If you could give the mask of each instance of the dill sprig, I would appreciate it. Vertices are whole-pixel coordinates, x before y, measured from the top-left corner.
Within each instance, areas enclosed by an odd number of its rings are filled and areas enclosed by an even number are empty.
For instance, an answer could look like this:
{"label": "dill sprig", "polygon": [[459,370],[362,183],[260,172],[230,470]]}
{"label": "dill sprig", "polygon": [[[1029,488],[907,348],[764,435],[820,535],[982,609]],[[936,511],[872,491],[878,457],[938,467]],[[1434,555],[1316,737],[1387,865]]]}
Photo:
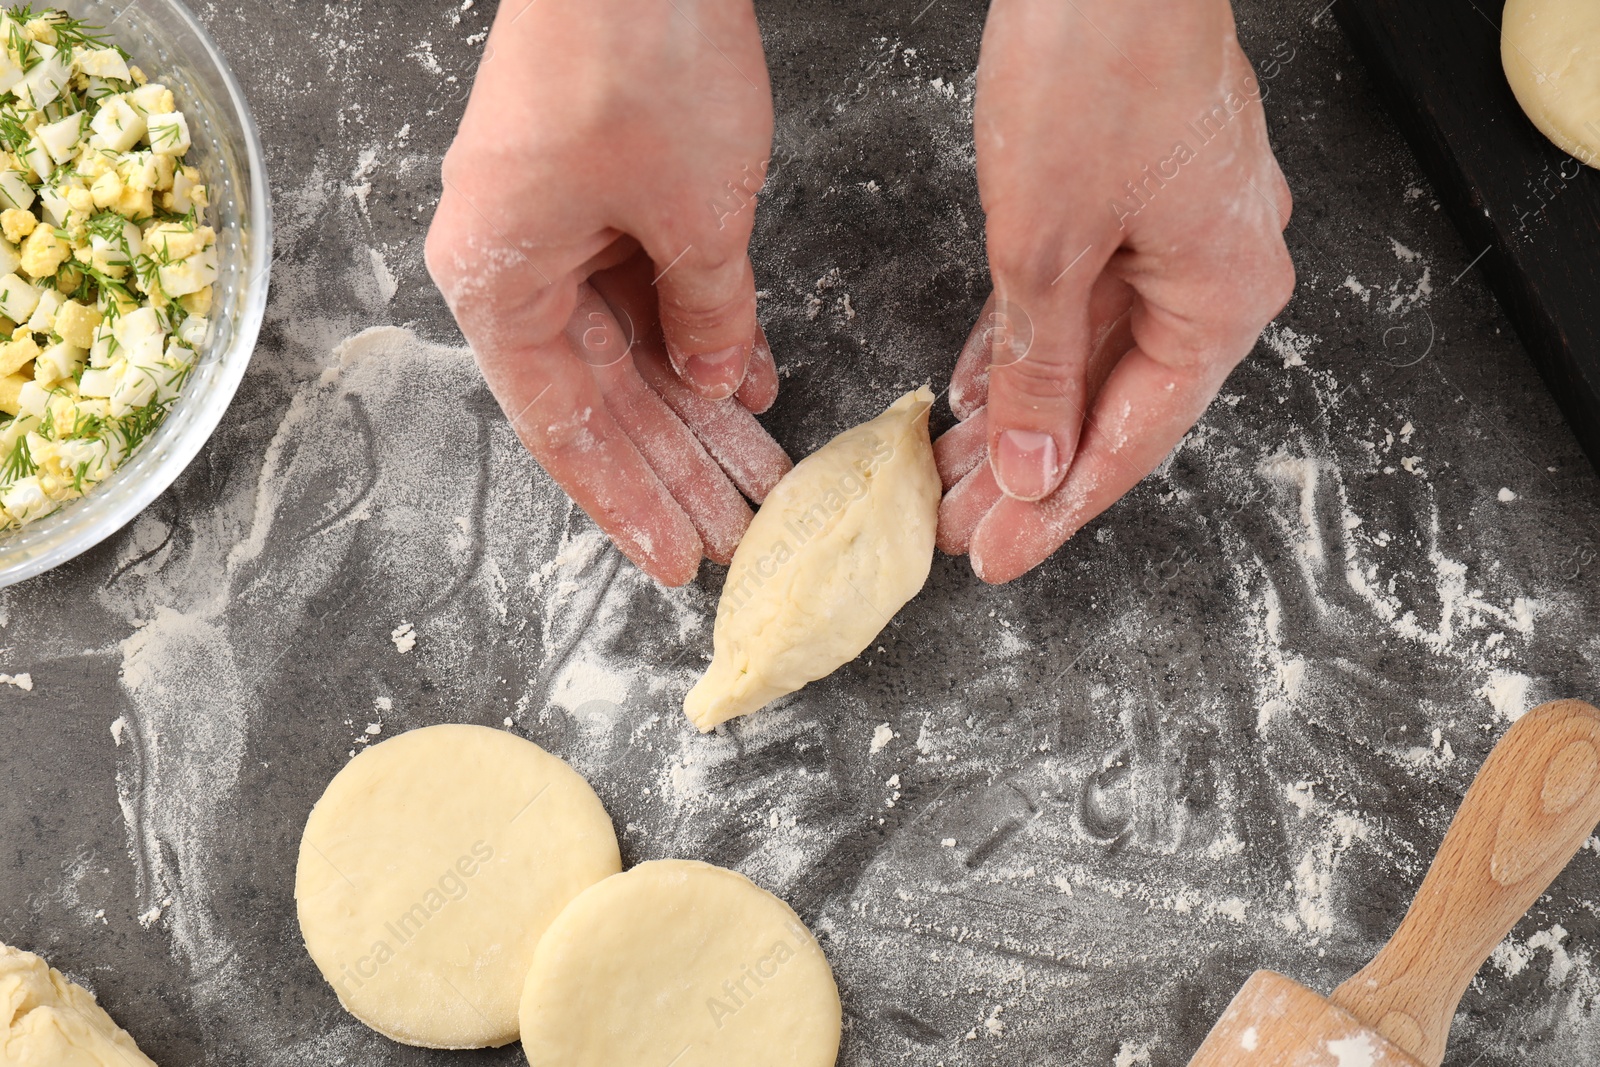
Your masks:
{"label": "dill sprig", "polygon": [[29,20],[34,16],[26,6],[10,10],[13,21],[8,28],[6,46],[16,59],[25,74],[30,71],[42,60],[32,40],[23,33],[22,23]]}
{"label": "dill sprig", "polygon": [[34,474],[38,468],[32,457],[27,442],[27,438],[25,434],[18,436],[10,453],[0,465],[0,484],[10,484]]}
{"label": "dill sprig", "polygon": [[109,45],[102,31],[106,28],[72,17],[59,9],[49,12],[49,20],[57,36],[57,50],[64,50],[63,61],[70,61],[70,54],[73,47],[82,47],[86,49],[99,49],[107,47],[116,47],[126,60],[128,54],[118,46]]}
{"label": "dill sprig", "polygon": [[131,266],[139,283],[140,288],[147,294],[153,294],[159,287],[159,271],[164,264],[159,257],[146,254],[141,254],[133,259]]}
{"label": "dill sprig", "polygon": [[[73,413],[73,421],[70,427],[62,434],[62,438],[90,439],[97,438],[104,433],[107,420],[101,416],[86,414],[74,404],[70,409]],[[75,381],[81,378],[85,366],[79,368],[75,376]]]}
{"label": "dill sprig", "polygon": [[129,412],[111,426],[111,434],[119,438],[123,445],[125,455],[131,455],[140,444],[158,428],[168,413],[173,402],[169,400],[164,402],[152,402]]}
{"label": "dill sprig", "polygon": [[108,44],[103,32],[103,27],[72,16],[62,9],[47,8],[36,12],[30,4],[18,4],[4,10],[14,24],[9,44],[21,59],[22,53],[19,42],[24,45],[33,43],[21,31],[24,24],[41,18],[50,25],[56,36],[54,46],[62,62],[70,62],[72,49],[76,47],[91,49],[114,47],[127,59],[127,54],[120,46]]}
{"label": "dill sprig", "polygon": [[152,147],[159,146],[174,145],[178,143],[182,132],[176,123],[160,126],[152,142]]}
{"label": "dill sprig", "polygon": [[126,248],[126,225],[129,220],[124,216],[114,211],[100,210],[92,214],[86,224],[90,235],[109,241],[121,241]]}
{"label": "dill sprig", "polygon": [[[76,267],[97,286],[100,295],[110,293],[121,300],[132,301],[136,299],[126,283],[105,273],[90,264],[77,263]],[[105,314],[108,319],[114,318],[119,312],[109,311]],[[112,300],[112,307],[117,308],[119,300]]]}
{"label": "dill sprig", "polygon": [[[33,432],[45,440],[50,441],[59,439],[55,418],[55,413],[47,409],[46,416],[38,421],[37,425],[33,428]],[[51,389],[49,394],[54,395],[55,390]]]}
{"label": "dill sprig", "polygon": [[193,233],[198,227],[199,223],[197,207],[192,204],[184,214],[161,209],[155,210],[152,215],[153,220],[159,223],[180,225],[188,232]]}
{"label": "dill sprig", "polygon": [[0,143],[7,151],[20,156],[25,151],[31,149],[31,136],[21,118],[13,108],[7,107],[0,110]]}

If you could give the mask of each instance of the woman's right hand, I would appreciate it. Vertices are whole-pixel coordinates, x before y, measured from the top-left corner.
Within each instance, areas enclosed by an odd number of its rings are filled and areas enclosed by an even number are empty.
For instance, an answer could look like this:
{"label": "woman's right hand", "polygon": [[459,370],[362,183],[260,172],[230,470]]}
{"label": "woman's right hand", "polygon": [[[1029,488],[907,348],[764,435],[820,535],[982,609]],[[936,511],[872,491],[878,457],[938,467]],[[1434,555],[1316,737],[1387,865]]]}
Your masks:
{"label": "woman's right hand", "polygon": [[506,0],[496,18],[462,124],[443,167],[444,192],[427,240],[427,262],[512,427],[536,459],[635,563],[668,586],[692,580],[703,555],[726,563],[752,515],[741,494],[759,502],[790,465],[786,455],[754,420],[777,396],[776,370],[757,321],[748,243],[773,131],[772,104],[759,34],[750,0],[617,0],[600,6],[579,0]]}

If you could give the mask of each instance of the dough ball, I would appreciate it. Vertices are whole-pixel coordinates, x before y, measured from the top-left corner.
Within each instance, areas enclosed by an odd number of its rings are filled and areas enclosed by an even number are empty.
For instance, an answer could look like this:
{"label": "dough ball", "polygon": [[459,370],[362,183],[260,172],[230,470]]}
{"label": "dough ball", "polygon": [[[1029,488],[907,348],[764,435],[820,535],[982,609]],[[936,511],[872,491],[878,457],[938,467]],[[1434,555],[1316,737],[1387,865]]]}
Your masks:
{"label": "dough ball", "polygon": [[367,1025],[401,1043],[438,1048],[496,1047],[516,1039],[518,996],[536,945],[551,921],[583,890],[620,870],[619,850],[611,821],[589,785],[563,761],[509,732],[468,725],[443,725],[410,731],[362,751],[335,777],[311,812],[300,844],[295,893],[306,948],[346,1009]]}
{"label": "dough ball", "polygon": [[1600,167],[1600,3],[1595,0],[1507,0],[1502,18],[1502,62],[1517,100],[1534,124],[1564,151],[1591,167]]}
{"label": "dough ball", "polygon": [[140,1049],[97,1003],[93,995],[64,977],[35,954],[0,944],[0,1018],[7,1026],[0,1033],[0,1064],[24,1067],[157,1067]]}
{"label": "dough ball", "polygon": [[522,1039],[530,1067],[830,1067],[836,1062],[841,1030],[841,1007],[831,970],[819,946],[791,908],[737,873],[698,862],[667,860],[646,863],[586,890],[551,926],[536,951],[521,1002]]}
{"label": "dough ball", "polygon": [[860,654],[925,583],[932,563],[941,486],[927,427],[933,394],[926,386],[900,398],[877,418],[841,434],[795,466],[772,491],[748,528],[729,566],[714,628],[714,657],[706,673],[684,699],[685,713],[702,732],[824,677]]}

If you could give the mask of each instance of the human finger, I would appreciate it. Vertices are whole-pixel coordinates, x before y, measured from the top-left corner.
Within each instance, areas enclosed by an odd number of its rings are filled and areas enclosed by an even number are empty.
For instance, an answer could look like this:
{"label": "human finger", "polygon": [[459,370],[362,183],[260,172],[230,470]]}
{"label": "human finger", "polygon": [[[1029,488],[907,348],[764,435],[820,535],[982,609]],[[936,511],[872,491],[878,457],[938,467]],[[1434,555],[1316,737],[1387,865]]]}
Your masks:
{"label": "human finger", "polygon": [[987,402],[989,368],[992,360],[991,339],[1000,325],[995,319],[995,296],[992,289],[959,353],[951,379],[949,394],[950,407],[958,420],[966,421]]}
{"label": "human finger", "polygon": [[987,429],[984,409],[980,407],[964,421],[951,428],[934,441],[934,455],[943,488],[948,492],[975,467],[985,462],[987,455]]}
{"label": "human finger", "polygon": [[747,498],[759,504],[793,465],[786,453],[742,404],[727,400],[709,400],[688,387],[673,373],[665,352],[656,344],[645,342],[636,346],[634,357],[642,377],[691,430],[732,481]]}
{"label": "human finger", "polygon": [[629,352],[630,339],[601,296],[589,285],[580,286],[577,308],[567,330],[568,340],[579,357],[589,364],[607,408],[666,488],[688,516],[701,539],[706,554],[716,562],[727,564],[752,517],[751,509],[695,436],[640,377]]}
{"label": "human finger", "polygon": [[579,292],[572,267],[593,252],[557,251],[538,263],[505,237],[489,215],[449,184],[427,238],[426,257],[429,270],[449,303],[491,389],[514,430],[535,459],[631,560],[664,584],[681,585],[694,577],[703,553],[698,532],[608,412],[586,364],[575,358],[563,330]]}
{"label": "human finger", "polygon": [[746,497],[759,503],[793,463],[742,402],[709,400],[684,384],[673,371],[654,323],[654,299],[648,276],[649,262],[643,257],[594,276],[591,282],[611,307],[634,323],[634,360],[642,377],[683,421]]}
{"label": "human finger", "polygon": [[758,322],[745,378],[736,395],[740,403],[754,414],[761,414],[768,410],[776,400],[779,388],[777,370],[771,349],[763,329]]}
{"label": "human finger", "polygon": [[982,521],[999,502],[1006,499],[1000,489],[988,464],[974,466],[942,499],[939,507],[936,543],[940,550],[952,555],[969,553],[973,535]]}
{"label": "human finger", "polygon": [[968,550],[975,573],[986,582],[1006,583],[1036,566],[1152,471],[1166,458],[1204,411],[1231,367],[1202,366],[1173,368],[1156,361],[1136,348],[1120,359],[1091,411],[1074,465],[1059,490],[1041,502],[999,499],[974,529]]}
{"label": "human finger", "polygon": [[732,253],[691,243],[679,250],[670,245],[649,249],[658,273],[654,281],[658,292],[661,326],[672,367],[691,389],[707,399],[722,399],[733,395],[743,383],[753,348],[757,323],[754,278],[750,261],[742,249]]}
{"label": "human finger", "polygon": [[587,365],[574,356],[564,336],[541,349],[530,346],[518,351],[503,351],[478,363],[513,428],[535,459],[633,562],[667,586],[683,585],[695,576],[704,547],[694,525],[611,414]]}

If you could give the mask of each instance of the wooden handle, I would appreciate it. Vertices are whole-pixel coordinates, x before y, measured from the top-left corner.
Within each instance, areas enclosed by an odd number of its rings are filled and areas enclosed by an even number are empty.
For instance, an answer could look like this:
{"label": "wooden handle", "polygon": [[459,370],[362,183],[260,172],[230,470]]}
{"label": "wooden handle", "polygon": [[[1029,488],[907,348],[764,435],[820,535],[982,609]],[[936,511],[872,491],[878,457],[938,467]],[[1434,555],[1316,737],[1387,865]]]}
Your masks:
{"label": "wooden handle", "polygon": [[1487,958],[1582,845],[1600,819],[1600,711],[1579,700],[1559,700],[1542,705],[1516,722],[1492,751],[1465,798],[1412,905],[1391,941],[1370,964],[1335,991],[1332,1001],[1429,1067],[1441,1064],[1451,1021],[1468,984]]}

